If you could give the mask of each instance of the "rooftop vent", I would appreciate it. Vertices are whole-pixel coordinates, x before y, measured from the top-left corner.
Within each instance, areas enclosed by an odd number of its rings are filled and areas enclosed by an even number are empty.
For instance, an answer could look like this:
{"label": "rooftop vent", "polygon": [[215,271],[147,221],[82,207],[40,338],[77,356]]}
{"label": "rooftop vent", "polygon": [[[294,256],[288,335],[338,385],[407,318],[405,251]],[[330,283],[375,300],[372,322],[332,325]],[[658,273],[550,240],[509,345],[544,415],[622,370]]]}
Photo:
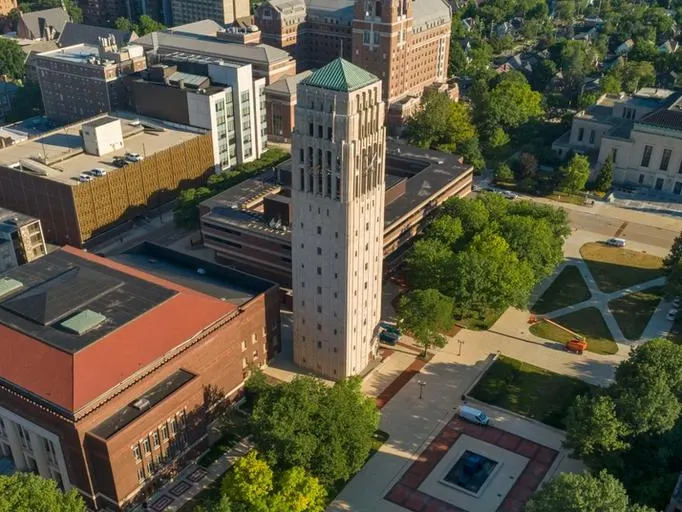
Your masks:
{"label": "rooftop vent", "polygon": [[23,287],[23,284],[19,281],[9,278],[0,278],[0,298],[1,298]]}
{"label": "rooftop vent", "polygon": [[101,325],[106,320],[106,316],[88,309],[86,309],[64,321],[60,324],[62,328],[74,334],[81,335]]}
{"label": "rooftop vent", "polygon": [[139,398],[139,399],[132,403],[132,407],[140,411],[144,411],[150,407],[150,401],[146,398]]}

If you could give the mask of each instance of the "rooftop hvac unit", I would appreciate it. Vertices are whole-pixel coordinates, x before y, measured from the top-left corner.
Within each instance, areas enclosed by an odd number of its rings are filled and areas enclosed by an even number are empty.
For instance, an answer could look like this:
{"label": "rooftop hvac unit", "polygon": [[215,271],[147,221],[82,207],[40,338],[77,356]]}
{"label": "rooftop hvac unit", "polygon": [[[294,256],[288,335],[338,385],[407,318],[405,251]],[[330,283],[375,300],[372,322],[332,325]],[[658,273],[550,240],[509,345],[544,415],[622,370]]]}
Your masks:
{"label": "rooftop hvac unit", "polygon": [[141,398],[132,403],[132,407],[140,411],[146,410],[150,407],[150,403],[148,399],[144,398]]}

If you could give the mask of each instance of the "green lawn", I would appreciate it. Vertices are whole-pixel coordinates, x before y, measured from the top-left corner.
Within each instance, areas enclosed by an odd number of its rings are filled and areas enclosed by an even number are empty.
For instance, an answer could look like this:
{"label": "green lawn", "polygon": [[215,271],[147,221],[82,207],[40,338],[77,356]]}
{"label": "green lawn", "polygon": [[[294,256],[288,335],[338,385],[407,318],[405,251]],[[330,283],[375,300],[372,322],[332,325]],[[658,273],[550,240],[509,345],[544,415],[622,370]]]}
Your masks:
{"label": "green lawn", "polygon": [[[552,320],[583,337],[587,338],[588,346],[587,350],[599,354],[616,354],[618,348],[599,310],[595,308],[584,308]],[[531,326],[529,330],[533,334],[540,337],[566,344],[572,337],[569,333],[547,322],[541,321]]]}
{"label": "green lawn", "polygon": [[608,305],[620,327],[625,337],[630,340],[638,340],[641,336],[656,308],[664,295],[664,287],[655,287],[639,292],[625,295],[610,302]]}
{"label": "green lawn", "polygon": [[545,198],[560,202],[578,205],[585,205],[585,199],[584,195],[571,194],[564,192],[555,191],[550,194],[544,196]]}
{"label": "green lawn", "polygon": [[601,290],[608,293],[624,289],[630,286],[651,280],[662,276],[662,258],[648,254],[623,248],[612,247],[602,243],[587,243],[580,248],[581,255],[586,262],[597,284]]}
{"label": "green lawn", "polygon": [[489,310],[482,314],[476,314],[475,316],[460,318],[456,318],[455,321],[458,326],[473,330],[487,330],[497,321],[504,311],[505,310]]}
{"label": "green lawn", "polygon": [[591,296],[588,288],[577,267],[573,265],[567,265],[559,274],[538,300],[532,308],[532,312],[539,314],[543,314],[588,300]]}
{"label": "green lawn", "polygon": [[561,429],[565,429],[565,417],[567,410],[577,395],[590,392],[592,386],[578,379],[562,375],[501,355],[487,371],[471,392],[471,396],[481,401],[504,408]]}

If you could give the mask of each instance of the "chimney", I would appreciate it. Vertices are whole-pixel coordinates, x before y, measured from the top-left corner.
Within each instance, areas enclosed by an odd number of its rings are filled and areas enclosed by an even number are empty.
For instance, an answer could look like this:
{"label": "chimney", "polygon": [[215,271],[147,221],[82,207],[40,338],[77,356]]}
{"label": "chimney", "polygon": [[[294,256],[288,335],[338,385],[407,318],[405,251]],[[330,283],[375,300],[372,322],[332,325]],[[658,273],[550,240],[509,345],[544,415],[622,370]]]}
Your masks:
{"label": "chimney", "polygon": [[39,31],[39,37],[42,38],[47,38],[47,22],[45,18],[43,17],[39,17],[38,19]]}

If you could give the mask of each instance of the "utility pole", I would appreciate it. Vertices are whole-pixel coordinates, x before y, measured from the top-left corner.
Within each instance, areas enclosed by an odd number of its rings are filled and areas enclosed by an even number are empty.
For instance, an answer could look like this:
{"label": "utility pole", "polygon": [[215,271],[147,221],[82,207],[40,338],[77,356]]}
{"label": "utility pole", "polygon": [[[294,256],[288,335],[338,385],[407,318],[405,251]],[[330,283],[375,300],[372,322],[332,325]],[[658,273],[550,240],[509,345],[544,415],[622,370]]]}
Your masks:
{"label": "utility pole", "polygon": [[426,384],[426,382],[422,380],[418,380],[417,383],[419,386],[420,387],[419,398],[421,401],[423,398],[423,389]]}

